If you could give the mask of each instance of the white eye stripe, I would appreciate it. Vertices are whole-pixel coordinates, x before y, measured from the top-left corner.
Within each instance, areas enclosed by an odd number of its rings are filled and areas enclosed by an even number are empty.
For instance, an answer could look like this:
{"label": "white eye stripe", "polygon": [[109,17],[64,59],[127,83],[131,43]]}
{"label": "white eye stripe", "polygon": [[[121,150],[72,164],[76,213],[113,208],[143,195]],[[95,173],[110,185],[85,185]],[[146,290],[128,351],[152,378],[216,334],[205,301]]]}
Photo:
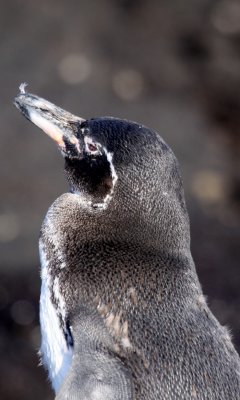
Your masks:
{"label": "white eye stripe", "polygon": [[110,166],[111,175],[112,181],[112,187],[109,193],[104,198],[102,203],[98,204],[98,207],[101,208],[106,209],[113,196],[114,190],[118,177],[112,160],[113,158],[113,153],[108,152],[106,148],[104,146],[103,149],[104,151]]}
{"label": "white eye stripe", "polygon": [[[93,203],[92,201],[87,199],[79,192],[74,193],[78,195],[78,199],[81,200],[81,205],[84,207],[90,209],[88,210],[95,209],[106,209],[111,200],[112,199],[116,183],[118,179],[118,178],[113,162],[113,153],[111,153],[103,146],[98,142],[94,142],[92,138],[88,136],[84,136],[84,142],[87,150],[89,149],[89,154],[93,155],[104,154],[105,154],[106,157],[110,167],[110,170],[112,182],[112,186],[108,194],[103,198],[101,202],[97,203]],[[91,146],[90,148],[88,147],[92,145],[98,148],[97,149],[96,151],[91,150]]]}
{"label": "white eye stripe", "polygon": [[[118,178],[112,159],[113,159],[113,153],[108,152],[108,150],[98,142],[93,141],[92,137],[86,136],[85,135],[84,140],[85,144],[89,150],[91,154],[98,154],[100,153],[100,149],[102,148],[105,154],[110,166],[112,180],[113,182],[113,184],[111,192],[112,194],[115,185]],[[92,145],[94,149],[90,149]]]}

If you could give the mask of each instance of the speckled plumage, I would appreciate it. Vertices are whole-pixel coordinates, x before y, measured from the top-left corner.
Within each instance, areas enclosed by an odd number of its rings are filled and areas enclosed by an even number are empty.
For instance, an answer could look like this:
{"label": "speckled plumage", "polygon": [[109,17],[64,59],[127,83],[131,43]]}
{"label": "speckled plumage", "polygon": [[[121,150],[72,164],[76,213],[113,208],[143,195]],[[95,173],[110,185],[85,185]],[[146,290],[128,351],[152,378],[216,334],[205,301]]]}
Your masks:
{"label": "speckled plumage", "polygon": [[[56,400],[76,399],[93,400],[240,400],[240,361],[226,329],[220,325],[210,311],[204,299],[190,251],[189,223],[178,164],[173,153],[157,133],[139,124],[111,118],[98,118],[70,125],[78,140],[81,153],[77,153],[76,149],[65,154],[65,168],[71,191],[59,197],[50,208],[42,227],[40,240],[45,252],[52,303],[58,315],[59,325],[67,343],[73,352],[71,364],[57,394]],[[92,147],[86,148],[85,136],[91,138]],[[21,94],[21,108],[27,94]],[[64,316],[61,310],[60,301],[64,301]],[[57,295],[53,284],[57,278]]]}

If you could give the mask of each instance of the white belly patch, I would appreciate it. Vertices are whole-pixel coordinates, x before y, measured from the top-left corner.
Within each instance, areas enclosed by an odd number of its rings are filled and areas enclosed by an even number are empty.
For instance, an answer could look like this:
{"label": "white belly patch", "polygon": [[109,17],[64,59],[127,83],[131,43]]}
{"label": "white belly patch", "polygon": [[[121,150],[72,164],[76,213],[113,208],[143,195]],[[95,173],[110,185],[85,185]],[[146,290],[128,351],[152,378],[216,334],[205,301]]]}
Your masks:
{"label": "white belly patch", "polygon": [[[56,309],[51,300],[51,295],[49,287],[51,278],[48,272],[48,262],[46,258],[43,245],[40,243],[39,247],[40,251],[40,256],[42,269],[41,271],[42,281],[40,303],[40,319],[42,340],[40,350],[43,364],[48,370],[49,375],[54,391],[58,392],[63,381],[69,369],[72,358],[72,348],[67,346],[66,340],[60,325],[60,321]],[[60,296],[58,287],[58,297]]]}

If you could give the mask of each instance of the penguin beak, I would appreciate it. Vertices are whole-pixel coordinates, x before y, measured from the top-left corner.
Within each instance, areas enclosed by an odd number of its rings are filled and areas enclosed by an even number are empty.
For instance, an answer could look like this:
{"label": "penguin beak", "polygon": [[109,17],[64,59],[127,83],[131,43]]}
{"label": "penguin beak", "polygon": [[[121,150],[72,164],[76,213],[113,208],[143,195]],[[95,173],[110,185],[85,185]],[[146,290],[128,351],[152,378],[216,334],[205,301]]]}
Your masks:
{"label": "penguin beak", "polygon": [[41,129],[50,137],[51,137],[65,155],[75,157],[79,156],[82,152],[80,148],[80,143],[77,135],[80,131],[79,127],[85,120],[70,113],[53,104],[48,101],[33,94],[27,93],[25,90],[26,83],[20,86],[20,93],[14,100],[14,104],[26,118]]}

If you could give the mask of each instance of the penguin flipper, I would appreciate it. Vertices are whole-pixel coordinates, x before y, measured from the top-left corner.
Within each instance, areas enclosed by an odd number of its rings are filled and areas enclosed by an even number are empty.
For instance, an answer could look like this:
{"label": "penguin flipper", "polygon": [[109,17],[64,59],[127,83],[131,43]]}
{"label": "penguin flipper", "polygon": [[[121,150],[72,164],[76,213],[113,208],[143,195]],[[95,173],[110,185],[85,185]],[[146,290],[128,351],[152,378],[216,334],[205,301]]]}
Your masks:
{"label": "penguin flipper", "polygon": [[73,356],[71,369],[55,399],[56,400],[132,400],[133,399],[131,383],[126,370],[121,361],[106,354],[96,352],[94,353],[84,353]]}
{"label": "penguin flipper", "polygon": [[80,305],[70,318],[70,322],[73,339],[73,355],[70,369],[64,380],[55,400],[133,400],[133,386],[131,373],[118,356],[114,350],[112,339],[105,327],[101,318],[98,313],[89,306]]}

